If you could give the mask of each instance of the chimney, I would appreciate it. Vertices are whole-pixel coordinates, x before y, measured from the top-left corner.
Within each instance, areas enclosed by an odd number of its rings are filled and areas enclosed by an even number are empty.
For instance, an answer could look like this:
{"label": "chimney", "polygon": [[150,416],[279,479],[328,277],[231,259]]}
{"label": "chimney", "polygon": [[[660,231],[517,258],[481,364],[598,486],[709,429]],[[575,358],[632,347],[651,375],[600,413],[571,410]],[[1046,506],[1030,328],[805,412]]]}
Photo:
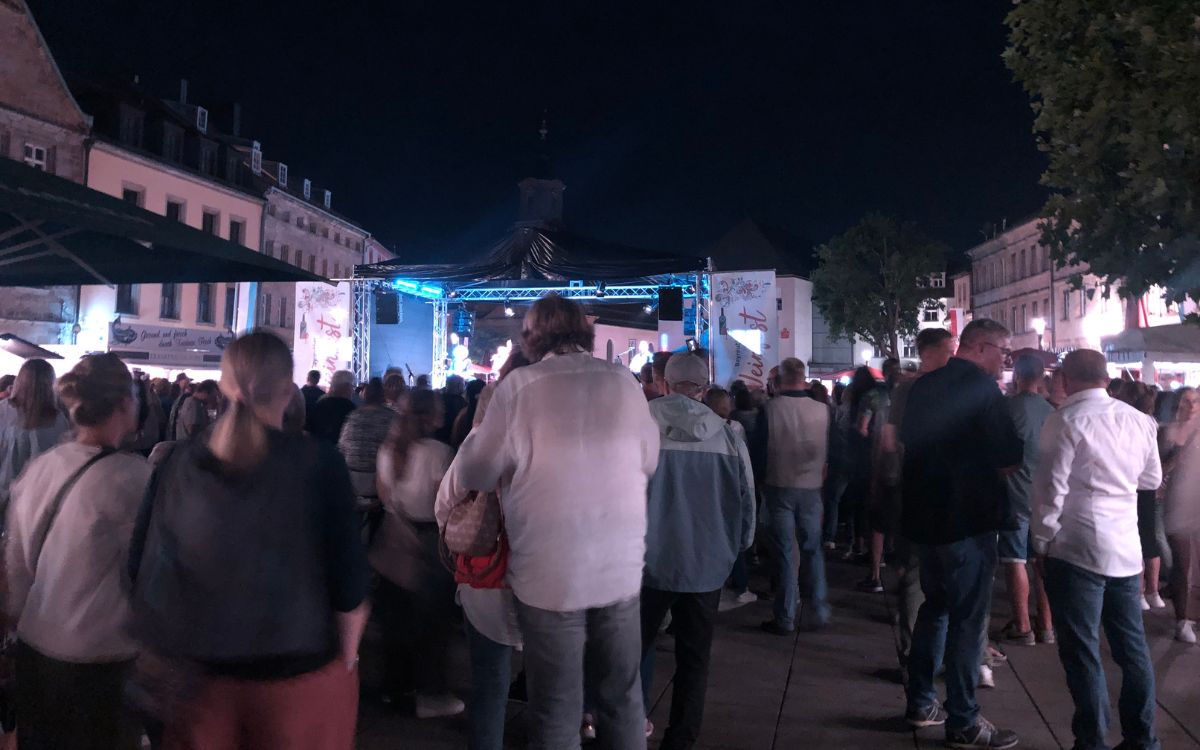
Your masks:
{"label": "chimney", "polygon": [[188,83],[187,79],[181,79],[180,84],[180,91],[179,98],[180,104],[187,104],[188,94]]}
{"label": "chimney", "polygon": [[241,119],[241,107],[239,103],[233,103],[233,112],[232,135],[235,137],[240,137]]}

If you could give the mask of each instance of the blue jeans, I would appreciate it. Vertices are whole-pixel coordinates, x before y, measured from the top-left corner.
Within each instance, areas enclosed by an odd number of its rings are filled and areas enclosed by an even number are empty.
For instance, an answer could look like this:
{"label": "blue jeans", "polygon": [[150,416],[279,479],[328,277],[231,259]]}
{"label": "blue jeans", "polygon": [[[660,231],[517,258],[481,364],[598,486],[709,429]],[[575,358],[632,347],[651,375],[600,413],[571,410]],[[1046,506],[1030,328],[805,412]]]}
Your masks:
{"label": "blue jeans", "polygon": [[924,709],[937,700],[934,678],[944,653],[946,690],[947,730],[962,730],[974,726],[980,714],[975,693],[982,656],[982,645],[991,599],[993,578],[997,562],[997,533],[991,532],[943,545],[915,545],[919,559],[921,588],[925,598],[920,607],[913,633],[909,662],[909,682],[906,690],[908,710]]}
{"label": "blue jeans", "polygon": [[[790,629],[796,626],[796,613],[798,594],[802,594],[812,612],[804,615],[806,621],[813,626],[825,625],[831,616],[827,597],[821,524],[823,508],[821,489],[782,488],[766,486],[767,508],[770,520],[770,536],[780,589],[774,603],[774,619],[780,626]],[[798,542],[800,558],[798,567],[793,558],[792,537]],[[799,568],[800,583],[798,592],[797,567]]]}
{"label": "blue jeans", "polygon": [[824,517],[822,529],[822,541],[826,543],[836,543],[839,519],[839,506],[847,486],[847,480],[840,469],[836,470],[831,470],[822,490],[824,509]]}
{"label": "blue jeans", "polygon": [[1072,724],[1076,750],[1108,750],[1105,742],[1111,711],[1106,681],[1100,654],[1100,630],[1102,625],[1113,657],[1123,675],[1118,707],[1123,738],[1130,745],[1147,750],[1160,750],[1161,746],[1154,730],[1155,702],[1155,676],[1145,635],[1141,607],[1141,584],[1139,575],[1121,578],[1105,577],[1058,559],[1048,558],[1045,562],[1045,585],[1057,632],[1059,653],[1075,708]]}
{"label": "blue jeans", "polygon": [[594,746],[603,750],[645,750],[644,707],[640,676],[642,652],[639,596],[634,597],[606,607],[566,612],[558,612],[536,608],[517,600],[517,614],[524,641],[524,661],[527,678],[530,720],[529,748],[533,750],[577,750],[580,746],[581,708],[584,704],[584,678],[585,662],[596,721],[597,739]]}
{"label": "blue jeans", "polygon": [[502,750],[504,746],[504,736],[508,695],[511,677],[511,661],[512,647],[493,641],[475,629],[468,619],[465,621],[469,647],[472,685],[468,708],[470,724],[469,750]]}

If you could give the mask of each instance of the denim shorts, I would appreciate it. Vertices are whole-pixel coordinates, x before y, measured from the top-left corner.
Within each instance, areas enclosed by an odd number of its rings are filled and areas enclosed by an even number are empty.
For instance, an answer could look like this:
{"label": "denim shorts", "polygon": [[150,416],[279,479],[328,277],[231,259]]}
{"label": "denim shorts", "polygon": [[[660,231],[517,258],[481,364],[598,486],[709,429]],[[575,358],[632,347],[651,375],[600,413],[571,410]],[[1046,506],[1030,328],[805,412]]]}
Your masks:
{"label": "denim shorts", "polygon": [[1029,527],[1030,523],[1028,518],[1018,518],[1018,528],[1013,530],[1003,530],[999,531],[998,548],[998,560],[1002,563],[1022,563],[1027,561],[1031,543]]}

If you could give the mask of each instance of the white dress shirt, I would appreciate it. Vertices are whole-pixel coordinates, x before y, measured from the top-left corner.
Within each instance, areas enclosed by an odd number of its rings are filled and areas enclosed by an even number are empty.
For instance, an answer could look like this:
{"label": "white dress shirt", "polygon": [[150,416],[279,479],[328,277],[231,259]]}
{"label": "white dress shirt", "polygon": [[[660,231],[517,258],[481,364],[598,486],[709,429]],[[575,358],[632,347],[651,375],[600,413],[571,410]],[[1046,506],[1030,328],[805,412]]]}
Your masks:
{"label": "white dress shirt", "polygon": [[1137,525],[1137,489],[1158,489],[1162,473],[1157,446],[1155,419],[1108,395],[1102,387],[1075,393],[1047,418],[1040,439],[1039,463],[1033,482],[1033,511],[1030,528],[1035,551],[1107,577],[1127,577],[1139,574],[1144,569]]}
{"label": "white dress shirt", "polygon": [[658,464],[659,434],[638,384],[627,369],[580,352],[547,356],[538,363],[512,371],[499,383],[483,420],[462,445],[454,465],[456,480],[466,489],[489,492],[499,484],[510,547],[508,581],[520,602],[541,609],[562,612],[609,606],[640,594],[645,552],[647,482]]}

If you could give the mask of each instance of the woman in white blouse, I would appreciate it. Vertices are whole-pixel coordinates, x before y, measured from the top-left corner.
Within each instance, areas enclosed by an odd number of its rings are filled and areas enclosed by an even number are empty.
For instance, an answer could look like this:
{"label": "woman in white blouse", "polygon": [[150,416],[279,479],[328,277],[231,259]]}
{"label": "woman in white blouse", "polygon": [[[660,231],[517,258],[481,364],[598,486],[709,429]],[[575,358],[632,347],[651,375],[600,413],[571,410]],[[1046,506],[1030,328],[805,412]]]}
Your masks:
{"label": "woman in white blouse", "polygon": [[415,693],[415,714],[421,719],[462,713],[465,704],[447,691],[446,655],[454,609],[455,586],[452,575],[441,562],[434,509],[439,486],[454,456],[451,448],[431,437],[444,422],[440,395],[431,391],[414,391],[405,412],[397,418],[377,458],[378,493],[385,512],[368,554],[369,561],[381,576],[374,603],[385,630],[385,700]]}

